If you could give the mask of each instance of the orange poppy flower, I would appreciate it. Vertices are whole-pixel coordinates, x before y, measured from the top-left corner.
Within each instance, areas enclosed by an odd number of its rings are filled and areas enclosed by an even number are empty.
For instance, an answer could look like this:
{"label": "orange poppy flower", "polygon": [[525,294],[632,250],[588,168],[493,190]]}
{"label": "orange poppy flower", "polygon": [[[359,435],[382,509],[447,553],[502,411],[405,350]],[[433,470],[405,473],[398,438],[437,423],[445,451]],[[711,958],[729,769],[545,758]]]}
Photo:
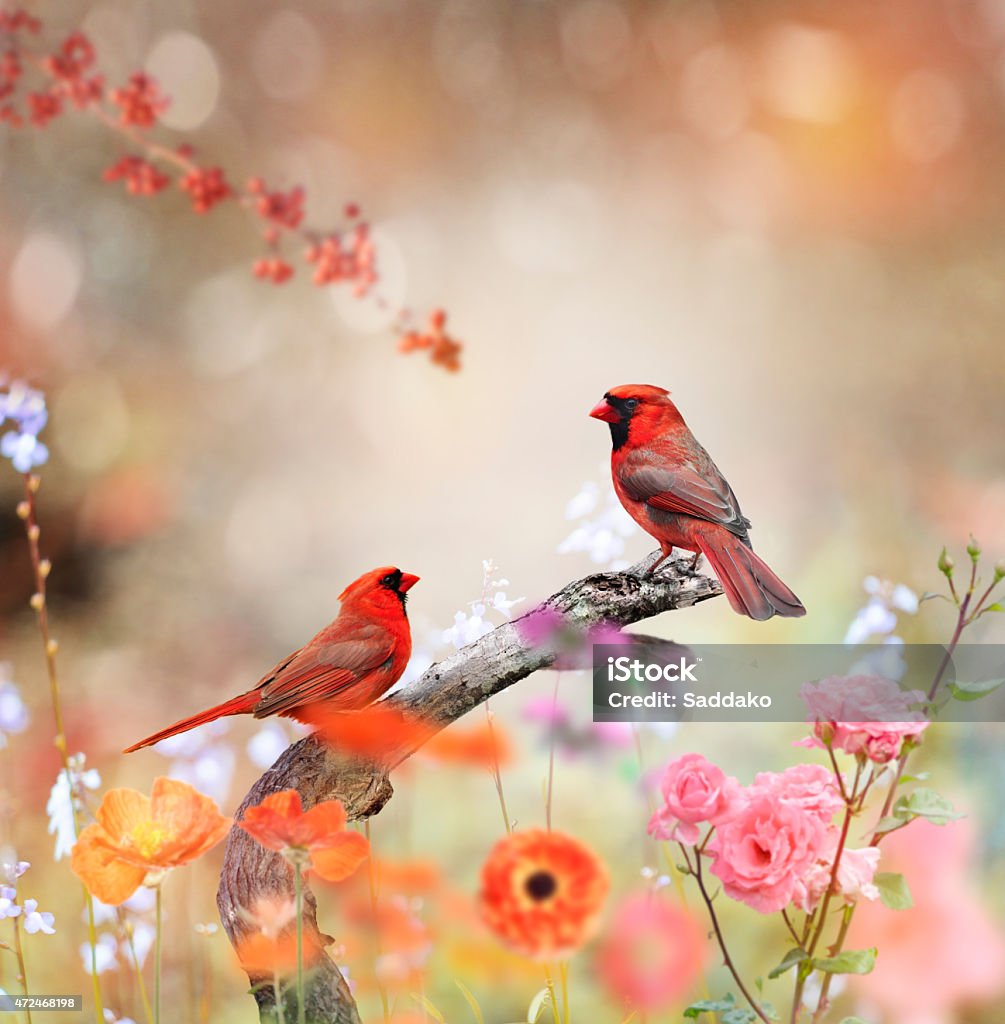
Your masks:
{"label": "orange poppy flower", "polygon": [[497,763],[504,764],[510,760],[512,747],[498,724],[492,730],[485,724],[462,729],[455,725],[442,729],[435,723],[421,716],[404,712],[380,702],[358,711],[346,712],[315,711],[310,722],[318,728],[320,736],[334,749],[345,754],[364,758],[384,767],[395,767],[403,752],[418,751],[429,759],[450,764],[460,764],[491,768]]}
{"label": "orange poppy flower", "polygon": [[482,868],[479,901],[482,918],[501,941],[516,952],[541,960],[565,958],[585,943],[596,931],[602,906],[609,888],[609,876],[603,862],[587,847],[574,838],[555,832],[529,830],[508,835],[496,844]]}
{"label": "orange poppy flower", "polygon": [[[242,937],[237,943],[236,952],[241,966],[249,976],[285,977],[294,974],[297,968],[296,934],[286,934],[278,936],[267,935],[261,931]],[[310,945],[304,947],[305,969],[311,962],[309,958],[315,955]]]}
{"label": "orange poppy flower", "polygon": [[160,776],[154,780],[151,797],[129,788],[112,789],[106,793],[96,814],[97,820],[82,831],[72,851],[71,868],[94,895],[107,904],[118,905],[130,897],[149,875],[188,863],[201,855],[225,837],[233,822],[220,813],[216,803],[186,783]]}
{"label": "orange poppy flower", "polygon": [[293,861],[299,855],[309,854],[312,869],[321,877],[330,881],[340,881],[352,874],[369,855],[369,843],[362,834],[344,829],[348,819],[342,803],[337,800],[323,801],[305,812],[298,791],[290,789],[269,795],[258,805],[248,808],[243,819],[237,823],[265,847],[281,852]]}

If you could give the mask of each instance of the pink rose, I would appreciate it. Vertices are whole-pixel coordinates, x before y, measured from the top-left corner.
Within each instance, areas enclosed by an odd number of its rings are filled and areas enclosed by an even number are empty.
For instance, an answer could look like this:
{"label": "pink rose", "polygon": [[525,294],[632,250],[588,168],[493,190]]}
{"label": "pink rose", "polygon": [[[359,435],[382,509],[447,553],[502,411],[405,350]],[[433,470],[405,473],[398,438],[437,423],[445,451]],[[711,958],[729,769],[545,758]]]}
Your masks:
{"label": "pink rose", "polygon": [[814,734],[799,745],[826,748],[825,739],[829,737],[831,746],[851,754],[862,754],[876,763],[886,763],[898,756],[905,739],[917,737],[930,725],[923,713],[910,706],[926,699],[926,695],[920,691],[904,691],[894,680],[874,675],[861,675],[849,677],[834,676],[801,686],[801,694],[815,723]]}
{"label": "pink rose", "polygon": [[[846,848],[842,854],[836,880],[836,890],[850,902],[860,896],[870,900],[876,900],[880,894],[873,881],[880,857],[879,847],[868,847],[854,850]],[[837,833],[834,829],[830,838],[830,849],[807,875],[794,894],[793,903],[808,914],[813,912],[830,885],[837,842]]]}
{"label": "pink rose", "polygon": [[648,826],[649,835],[659,839],[670,839],[691,845],[697,843],[700,833],[699,824],[706,823],[717,826],[733,819],[743,808],[745,801],[743,791],[736,779],[725,775],[723,771],[699,754],[691,753],[680,756],[668,765],[661,784],[665,804],[653,814]]}
{"label": "pink rose", "polygon": [[757,789],[784,800],[795,803],[818,816],[826,823],[830,823],[834,814],[845,806],[834,773],[821,765],[803,763],[791,767],[780,773],[762,772],[756,776],[752,789]]}
{"label": "pink rose", "polygon": [[737,816],[717,829],[707,848],[713,859],[711,870],[721,881],[726,894],[763,913],[776,912],[789,904],[794,896],[804,891],[805,882],[826,850],[833,830],[817,812],[808,809],[797,801],[782,800],[765,788],[752,787],[748,792],[749,800]]}

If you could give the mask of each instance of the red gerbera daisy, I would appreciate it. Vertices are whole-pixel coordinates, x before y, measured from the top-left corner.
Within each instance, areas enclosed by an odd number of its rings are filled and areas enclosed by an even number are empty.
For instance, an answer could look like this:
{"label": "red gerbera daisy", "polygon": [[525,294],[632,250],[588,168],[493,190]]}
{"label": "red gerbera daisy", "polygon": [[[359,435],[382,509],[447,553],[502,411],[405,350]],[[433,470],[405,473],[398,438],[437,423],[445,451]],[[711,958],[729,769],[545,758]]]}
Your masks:
{"label": "red gerbera daisy", "polygon": [[529,830],[508,835],[496,844],[482,868],[480,902],[481,917],[502,942],[515,951],[538,960],[563,959],[582,946],[595,933],[601,909],[609,888],[608,872],[602,861],[584,844],[565,834],[540,830]]}

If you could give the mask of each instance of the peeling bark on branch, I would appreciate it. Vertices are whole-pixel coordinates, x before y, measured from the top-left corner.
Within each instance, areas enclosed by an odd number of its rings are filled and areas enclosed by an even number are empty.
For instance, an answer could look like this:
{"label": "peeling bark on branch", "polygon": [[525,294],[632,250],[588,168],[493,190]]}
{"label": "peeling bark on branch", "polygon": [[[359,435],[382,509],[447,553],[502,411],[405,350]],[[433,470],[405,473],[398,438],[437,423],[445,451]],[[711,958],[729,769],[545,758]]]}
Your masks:
{"label": "peeling bark on branch", "polygon": [[[506,623],[426,671],[422,677],[386,698],[387,704],[445,727],[495,694],[555,661],[553,651],[527,644],[520,636],[519,619]],[[621,627],[722,594],[719,581],[690,571],[690,557],[668,560],[654,576],[644,575],[660,554],[656,552],[624,573],[598,573],[566,585],[531,613],[546,609],[559,613],[570,627],[585,630],[605,623]],[[393,792],[388,776],[390,769],[342,757],[310,736],[290,746],[249,791],[235,818],[270,794],[289,788],[298,789],[306,809],[323,800],[341,799],[351,821],[378,814]],[[239,910],[265,896],[293,897],[293,875],[282,856],[263,847],[236,825],[228,838],[217,901],[222,923],[232,943],[236,943],[247,929]],[[306,982],[306,1016],[314,1024],[361,1024],[354,1001],[336,966],[323,951],[330,939],[318,930],[315,898],[307,887],[304,894],[305,953],[317,951],[318,959]],[[276,1021],[273,989],[268,979],[251,977],[262,1021]],[[415,751],[410,745],[392,751],[386,763],[397,766]],[[295,995],[287,994],[286,1020],[295,1020]]]}

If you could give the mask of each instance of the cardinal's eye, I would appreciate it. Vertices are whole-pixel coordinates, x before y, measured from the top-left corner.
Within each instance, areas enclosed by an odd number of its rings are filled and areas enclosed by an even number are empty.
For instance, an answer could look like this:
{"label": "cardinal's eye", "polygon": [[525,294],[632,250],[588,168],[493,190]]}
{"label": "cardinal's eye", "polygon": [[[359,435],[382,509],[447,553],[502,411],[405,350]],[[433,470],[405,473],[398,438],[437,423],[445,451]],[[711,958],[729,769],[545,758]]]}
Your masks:
{"label": "cardinal's eye", "polygon": [[625,404],[626,408],[630,410],[634,410],[638,407],[639,403],[638,399],[633,398],[626,400]]}
{"label": "cardinal's eye", "polygon": [[380,582],[383,587],[396,587],[396,579],[395,574],[389,573],[382,578]]}

